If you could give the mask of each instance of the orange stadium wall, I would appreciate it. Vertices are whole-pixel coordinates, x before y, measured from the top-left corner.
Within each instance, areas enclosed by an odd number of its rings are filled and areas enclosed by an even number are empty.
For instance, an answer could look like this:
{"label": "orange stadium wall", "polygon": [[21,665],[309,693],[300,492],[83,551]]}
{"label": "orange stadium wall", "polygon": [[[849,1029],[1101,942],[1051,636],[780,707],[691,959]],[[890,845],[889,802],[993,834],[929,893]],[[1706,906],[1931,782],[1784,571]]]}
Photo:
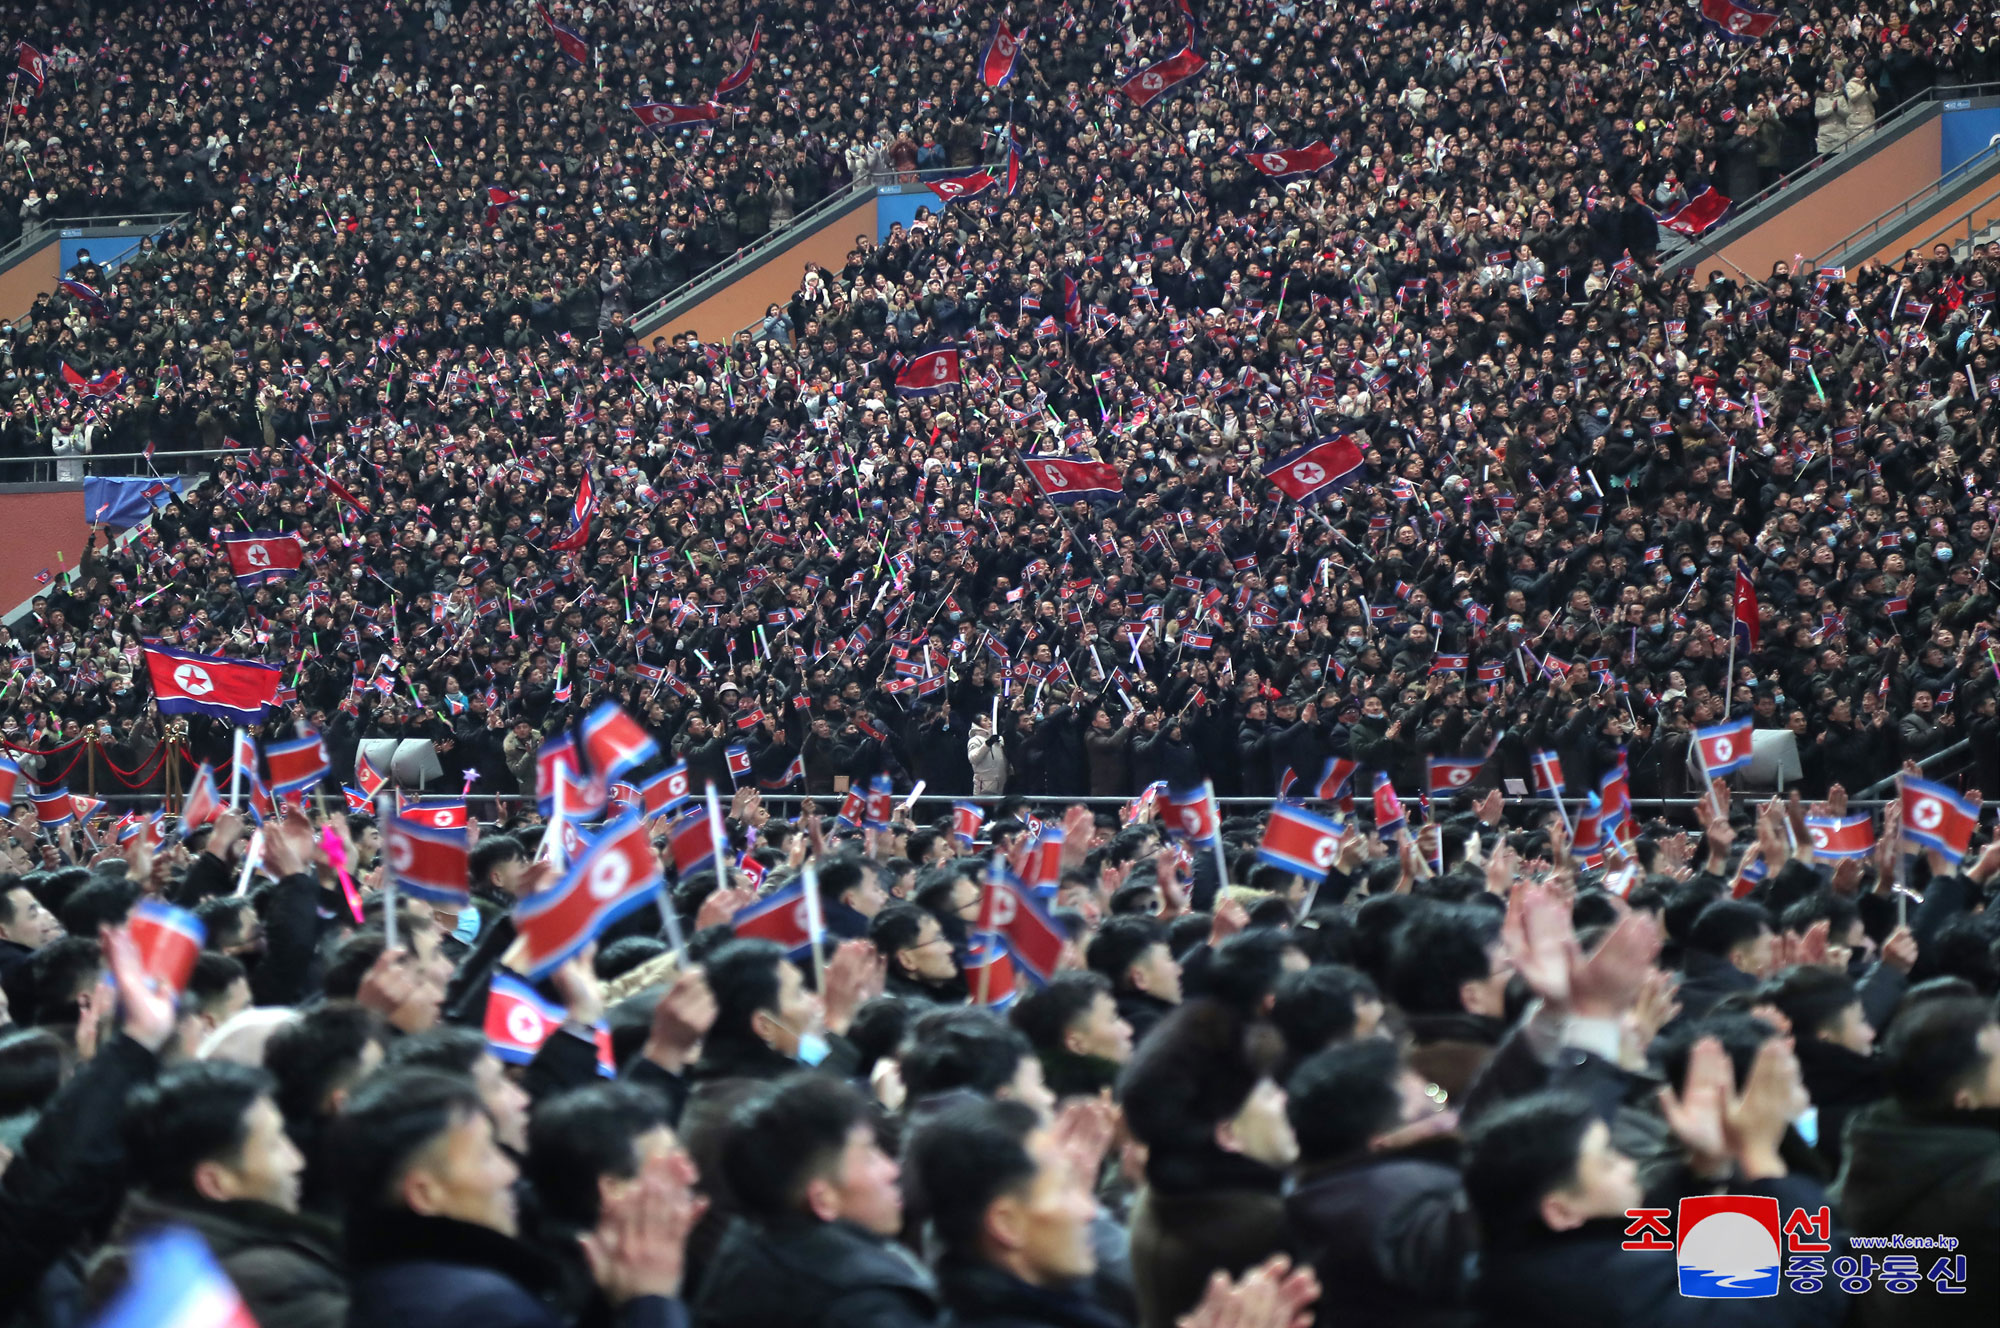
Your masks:
{"label": "orange stadium wall", "polygon": [[0,320],[15,320],[25,316],[39,296],[53,290],[60,275],[60,239],[52,237],[45,247],[27,256],[0,274]]}
{"label": "orange stadium wall", "polygon": [[45,569],[53,576],[77,566],[88,532],[81,481],[67,484],[0,484],[0,529],[8,533],[0,542],[0,612],[10,613],[43,589],[35,577]]}
{"label": "orange stadium wall", "polygon": [[798,289],[808,264],[815,264],[837,272],[844,266],[858,234],[873,240],[876,233],[876,202],[872,193],[853,208],[834,217],[771,255],[726,287],[642,334],[648,343],[656,336],[674,337],[690,331],[706,342],[725,340],[762,319],[769,304],[786,304]]}
{"label": "orange stadium wall", "polygon": [[1764,280],[1776,261],[1790,262],[1799,254],[1810,260],[1824,253],[1875,218],[1939,180],[1942,120],[1933,113],[1890,141],[1857,152],[1855,160],[1835,159],[1822,180],[1808,181],[1788,192],[1786,206],[1742,233],[1729,236],[1719,248],[1703,245],[1670,261],[1695,268],[1701,277],[1714,267],[1739,269],[1754,279]]}

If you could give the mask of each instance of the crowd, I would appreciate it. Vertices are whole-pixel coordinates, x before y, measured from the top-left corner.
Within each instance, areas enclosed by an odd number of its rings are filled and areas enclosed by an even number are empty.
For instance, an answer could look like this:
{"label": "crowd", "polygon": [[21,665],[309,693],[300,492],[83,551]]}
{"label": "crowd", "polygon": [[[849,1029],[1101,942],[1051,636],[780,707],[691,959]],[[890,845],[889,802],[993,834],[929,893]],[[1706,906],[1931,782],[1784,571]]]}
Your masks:
{"label": "crowd", "polygon": [[[191,215],[109,271],[88,258],[0,339],[0,449],[15,456],[230,450],[125,540],[103,531],[7,631],[0,748],[20,768],[0,918],[0,1315],[36,1328],[83,1325],[193,1230],[265,1328],[501,1323],[1211,1325],[1991,1322],[2000,1304],[2000,942],[1988,909],[2000,846],[1905,856],[1891,816],[1872,856],[1821,860],[1803,802],[1752,810],[1702,779],[1691,735],[1734,714],[1794,734],[1815,822],[1844,818],[1846,793],[1940,754],[2000,789],[2000,689],[1991,631],[1997,252],[1936,250],[1878,269],[1683,272],[1655,220],[1709,188],[1740,201],[1935,86],[1987,79],[1995,21],[1963,5],[1792,4],[1763,41],[1724,42],[1684,6],[1426,5],[564,6],[7,6],[41,73],[19,75],[0,176],[0,241],[46,217],[163,209]],[[232,762],[229,724],[159,714],[141,643],[278,665],[284,683],[257,736],[324,735],[339,795],[367,739],[428,739],[446,792],[475,791],[468,904],[414,906],[383,891],[381,827],[304,808],[252,830],[233,810],[162,842],[148,823],[45,825],[33,798],[68,783],[178,807],[196,762]],[[690,870],[654,825],[671,891],[533,985],[510,909],[548,888],[546,754],[607,698],[729,802],[727,871]],[[1013,181],[856,245],[755,328],[642,341],[637,309],[852,180],[987,169]],[[1421,836],[1354,819],[1325,872],[1294,872],[1255,846],[1336,763],[1421,805]],[[1601,866],[1551,805],[1501,807],[1547,750],[1578,796],[1623,772],[1632,799],[1702,797],[1689,828],[1652,820]],[[981,927],[989,854],[1019,863],[1061,825],[1061,868],[1041,902],[1064,944],[1007,977]],[[173,1002],[126,930],[163,900],[193,912],[204,948]],[[1776,1206],[1768,1261],[1741,1230],[1666,1253],[1718,1193]],[[760,906],[811,889],[831,942],[818,954],[755,937]],[[1158,793],[1204,782],[1254,808],[1190,839]],[[1186,46],[1208,64],[1144,108],[1117,86]],[[225,534],[297,541],[296,576],[232,565]],[[888,825],[823,814],[879,777],[908,801]],[[714,119],[649,130],[631,107],[704,105],[746,68]],[[1754,1305],[1682,1295],[1703,1262],[1724,1288],[1769,1275]],[[1024,43],[1005,87],[979,75],[996,22]],[[1302,448],[1356,465],[1296,503]],[[1273,179],[1271,157],[1318,141],[1328,167]],[[1428,787],[1451,758],[1482,762],[1458,792]],[[817,798],[786,820],[758,790]]]}

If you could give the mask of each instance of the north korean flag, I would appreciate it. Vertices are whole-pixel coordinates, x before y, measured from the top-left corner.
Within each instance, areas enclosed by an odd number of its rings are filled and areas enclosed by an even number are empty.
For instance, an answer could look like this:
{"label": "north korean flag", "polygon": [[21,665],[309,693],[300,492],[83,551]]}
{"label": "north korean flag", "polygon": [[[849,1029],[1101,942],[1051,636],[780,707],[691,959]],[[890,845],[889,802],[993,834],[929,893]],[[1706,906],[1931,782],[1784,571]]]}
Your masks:
{"label": "north korean flag", "polygon": [[456,828],[440,827],[423,818],[406,815],[391,817],[383,827],[384,861],[398,890],[417,899],[449,907],[469,904],[469,852],[463,826]]}
{"label": "north korean flag", "polygon": [[1257,854],[1259,860],[1315,881],[1321,879],[1336,860],[1339,852],[1340,827],[1332,821],[1309,812],[1293,804],[1273,805]]}
{"label": "north korean flag", "polygon": [[749,50],[741,64],[718,83],[715,95],[718,99],[726,97],[747,85],[754,69],[761,47],[761,16],[755,22]]}
{"label": "north korean flag", "polygon": [[565,58],[580,66],[588,62],[590,51],[589,43],[575,30],[556,22],[545,5],[537,5],[538,13]]}
{"label": "north korean flag", "polygon": [[1373,801],[1377,835],[1386,843],[1406,824],[1406,815],[1386,773],[1376,772]]}
{"label": "north korean flag", "polygon": [[589,541],[592,522],[597,510],[593,477],[587,468],[580,481],[568,527],[562,536],[550,545],[551,552],[573,552],[581,550]]}
{"label": "north korean flag", "polygon": [[961,972],[975,1005],[981,1004],[982,994],[984,1008],[1000,1012],[1011,1008],[1018,994],[1017,966],[1004,938],[996,935],[980,935],[975,938],[961,965]]}
{"label": "north korean flag", "polygon": [[751,759],[746,745],[735,744],[725,748],[725,757],[732,781],[739,785],[751,772]]}
{"label": "north korean flag", "polygon": [[1045,985],[1059,969],[1067,936],[1042,912],[1025,885],[996,864],[990,869],[975,931],[1003,936],[1018,965],[1037,985]]}
{"label": "north korean flag", "polygon": [[342,790],[347,813],[350,817],[372,815],[374,811],[374,805],[371,799],[358,790],[344,786]]}
{"label": "north korean flag", "polygon": [[44,792],[32,792],[29,796],[35,807],[37,823],[44,829],[51,829],[70,822],[75,818],[75,808],[65,785],[58,785],[55,789]]}
{"label": "north korean flag", "polygon": [[1699,236],[1718,222],[1730,207],[1731,200],[1717,191],[1713,186],[1709,186],[1671,213],[1657,218],[1658,225],[1691,238]]}
{"label": "north korean flag", "polygon": [[185,838],[198,828],[217,818],[222,810],[222,803],[216,787],[213,769],[204,761],[199,766],[186,794],[179,817],[180,835]]}
{"label": "north korean flag", "polygon": [[1718,778],[1749,766],[1752,756],[1752,740],[1753,718],[1747,715],[1740,719],[1696,730],[1695,737],[1699,756],[1706,778]]}
{"label": "north korean flag", "polygon": [[267,746],[264,752],[272,787],[280,797],[303,792],[316,786],[330,771],[330,757],[318,733],[309,732],[304,736],[292,741]]}
{"label": "north korean flag", "polygon": [[1043,826],[1026,861],[1024,880],[1031,892],[1042,898],[1053,898],[1060,884],[1065,835],[1060,826],[1049,824]]}
{"label": "north korean flag", "polygon": [[1427,759],[1427,783],[1429,793],[1434,796],[1451,794],[1471,785],[1485,763],[1484,757],[1445,757],[1433,756]]}
{"label": "north korean flag", "polygon": [[70,278],[58,279],[58,288],[85,307],[86,311],[94,317],[102,319],[108,317],[108,306],[98,291],[86,283]]}
{"label": "north korean flag", "polygon": [[811,935],[808,906],[804,898],[802,880],[745,907],[733,916],[730,926],[738,939],[762,939],[777,943],[795,956],[809,951]]}
{"label": "north korean flag", "polygon": [[606,701],[593,710],[581,726],[582,746],[590,768],[596,778],[607,781],[614,780],[625,771],[649,761],[659,754],[658,744],[638,722],[616,702]]}
{"label": "north korean flag", "polygon": [[159,711],[164,715],[199,714],[229,721],[259,723],[267,707],[272,704],[283,676],[281,668],[249,660],[195,654],[160,645],[145,645],[144,656]]}
{"label": "north korean flag", "polygon": [[1163,60],[1136,73],[1121,85],[1120,91],[1142,110],[1176,87],[1200,74],[1207,66],[1205,59],[1188,47]]}
{"label": "north korean flag", "polygon": [[1531,766],[1537,791],[1552,797],[1560,797],[1565,790],[1565,780],[1559,756],[1555,751],[1541,750],[1531,754]]}
{"label": "north korean flag", "polygon": [[670,850],[673,858],[677,880],[684,882],[696,872],[716,866],[716,851],[711,824],[704,809],[697,807],[674,824],[669,833]]}
{"label": "north korean flag", "polygon": [[836,816],[837,822],[852,827],[860,827],[865,816],[866,796],[858,786],[850,786],[845,795]]}
{"label": "north korean flag", "polygon": [[1358,762],[1346,757],[1331,757],[1324,766],[1315,789],[1314,796],[1320,801],[1337,802],[1348,796],[1352,778],[1358,767]]}
{"label": "north korean flag", "polygon": [[43,90],[48,72],[48,61],[46,55],[24,39],[16,42],[17,68],[23,79],[32,84],[37,92]]}
{"label": "north korean flag", "polygon": [[1187,838],[1199,842],[1206,842],[1213,839],[1219,831],[1219,815],[1211,783],[1205,782],[1199,788],[1168,791],[1168,803],[1171,825]]}
{"label": "north korean flag", "polygon": [[1355,479],[1363,467],[1363,457],[1358,447],[1348,435],[1341,434],[1319,440],[1271,463],[1265,468],[1264,476],[1287,496],[1302,505],[1315,502]]}
{"label": "north korean flag", "polygon": [[1004,19],[996,19],[993,32],[981,58],[980,69],[982,80],[987,88],[997,89],[1006,85],[1015,75],[1022,44],[1021,36],[1010,32]]}
{"label": "north korean flag", "polygon": [[21,774],[19,764],[4,753],[0,753],[0,807],[11,807]]}
{"label": "north korean flag", "polygon": [[205,942],[205,927],[193,913],[150,897],[140,901],[133,909],[127,927],[146,972],[166,990],[177,996],[184,990]]}
{"label": "north korean flag", "polygon": [[514,190],[501,186],[489,186],[487,190],[488,202],[485,212],[485,223],[490,226],[496,223],[501,212],[520,203],[523,196]]}
{"label": "north korean flag", "polygon": [[660,772],[638,786],[642,813],[649,818],[670,810],[689,797],[689,777],[687,763],[683,761]]}
{"label": "north korean flag", "polygon": [[633,113],[647,128],[656,130],[677,125],[715,122],[719,119],[722,107],[713,102],[689,105],[649,102],[631,106]]}
{"label": "north korean flag", "polygon": [[1739,560],[1734,568],[1734,588],[1732,610],[1733,626],[1739,650],[1744,653],[1754,652],[1758,647],[1760,636],[1759,606],[1754,586]]}
{"label": "north korean flag", "polygon": [[364,798],[372,807],[372,801],[387,782],[386,777],[376,771],[369,762],[365,755],[357,754],[355,762],[355,779]]}
{"label": "north korean flag", "polygon": [[531,1062],[541,1047],[561,1026],[568,1015],[563,1006],[543,999],[531,985],[504,971],[495,971],[489,991],[483,1028],[488,1048],[496,1058],[512,1065]]}
{"label": "north korean flag", "polygon": [[562,733],[544,742],[536,754],[537,773],[536,782],[538,805],[541,816],[548,817],[554,814],[556,788],[560,777],[567,775],[565,812],[575,812],[579,808],[567,802],[567,789],[582,782],[581,761],[571,734]]}
{"label": "north korean flag", "polygon": [[938,394],[959,384],[961,371],[960,350],[955,346],[945,346],[922,353],[907,363],[898,373],[896,383],[898,394],[903,397],[926,397]]}
{"label": "north korean flag", "polygon": [[1469,656],[1462,654],[1439,654],[1434,656],[1428,671],[1429,675],[1434,676],[1440,674],[1465,672],[1469,664]]}
{"label": "north korean flag", "polygon": [[66,386],[83,395],[94,399],[114,395],[123,382],[123,369],[113,369],[95,377],[87,378],[64,361],[61,365],[61,376]]}
{"label": "north korean flag", "polygon": [[1338,155],[1336,150],[1322,142],[1315,142],[1301,148],[1249,153],[1246,158],[1253,167],[1273,180],[1284,180],[1299,176],[1315,174],[1331,165]]}
{"label": "north korean flag", "polygon": [[223,535],[222,540],[238,585],[246,588],[268,582],[287,579],[298,574],[303,564],[303,544],[295,534],[275,532],[254,532]]}
{"label": "north korean flag", "polygon": [[457,831],[462,833],[467,827],[468,809],[464,797],[436,800],[421,800],[402,808],[396,819],[407,821],[412,824],[432,829]]}
{"label": "north korean flag", "polygon": [[975,198],[999,186],[1000,180],[983,169],[964,176],[928,181],[927,185],[945,207]]}
{"label": "north korean flag", "polygon": [[985,817],[985,811],[975,803],[960,801],[953,804],[953,831],[955,839],[963,846],[968,848],[975,842]]}
{"label": "north korean flag", "polygon": [[888,828],[893,814],[893,791],[891,782],[887,775],[877,774],[870,781],[863,807],[863,823],[865,828],[879,830]]}
{"label": "north korean flag", "polygon": [[1872,815],[1866,814],[1845,817],[1807,816],[1805,825],[1813,846],[1813,856],[1819,861],[1834,861],[1851,858],[1866,858],[1874,852],[1876,841]]}
{"label": "north korean flag", "polygon": [[528,948],[522,967],[531,981],[538,981],[595,938],[607,925],[651,900],[662,883],[660,866],[640,816],[629,812],[592,840],[558,886],[524,900],[515,910],[516,929]]}
{"label": "north korean flag", "polygon": [[1092,503],[1112,503],[1123,499],[1123,474],[1116,466],[1102,462],[1044,457],[1024,457],[1023,464],[1042,492],[1053,502],[1064,504],[1080,501]]}
{"label": "north korean flag", "polygon": [[1964,854],[1981,815],[1980,805],[1965,800],[1944,786],[1905,775],[1900,777],[1903,834],[1924,848],[1938,851],[1955,860]]}
{"label": "north korean flag", "polygon": [[1779,15],[1729,0],[1702,0],[1701,11],[1703,18],[1722,35],[1731,39],[1746,41],[1764,38],[1779,19]]}

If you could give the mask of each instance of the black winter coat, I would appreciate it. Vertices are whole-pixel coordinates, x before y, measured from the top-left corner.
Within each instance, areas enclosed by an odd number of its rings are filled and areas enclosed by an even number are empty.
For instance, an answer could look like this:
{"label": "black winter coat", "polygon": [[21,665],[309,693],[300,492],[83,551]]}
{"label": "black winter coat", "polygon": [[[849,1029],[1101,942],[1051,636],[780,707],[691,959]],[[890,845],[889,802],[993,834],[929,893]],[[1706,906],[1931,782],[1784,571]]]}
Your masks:
{"label": "black winter coat", "polygon": [[938,1291],[929,1271],[896,1245],[849,1223],[795,1219],[768,1227],[739,1217],[732,1223],[704,1274],[693,1312],[697,1328],[932,1328],[939,1320]]}
{"label": "black winter coat", "polygon": [[1359,1328],[1447,1328],[1472,1320],[1465,1306],[1465,1272],[1475,1235],[1457,1167],[1448,1158],[1456,1143],[1448,1140],[1444,1148],[1365,1154],[1347,1161],[1303,1168],[1286,1202],[1289,1236],[1297,1260],[1312,1264],[1323,1288],[1338,1288],[1337,1294],[1323,1297],[1314,1320],[1322,1328],[1336,1324]]}

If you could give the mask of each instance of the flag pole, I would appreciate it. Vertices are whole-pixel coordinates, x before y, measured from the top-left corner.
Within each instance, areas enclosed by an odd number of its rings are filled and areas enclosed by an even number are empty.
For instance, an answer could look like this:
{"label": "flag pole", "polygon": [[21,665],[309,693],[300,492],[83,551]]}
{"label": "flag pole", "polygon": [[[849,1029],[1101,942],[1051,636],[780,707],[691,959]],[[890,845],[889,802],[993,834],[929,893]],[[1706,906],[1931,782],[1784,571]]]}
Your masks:
{"label": "flag pole", "polygon": [[[398,949],[397,900],[394,871],[384,871],[382,889],[384,904],[385,953],[392,953]],[[377,805],[378,823],[387,830],[392,824],[390,818],[393,813],[389,796],[385,794],[378,794]]]}
{"label": "flag pole", "polygon": [[242,772],[241,761],[242,747],[247,735],[246,731],[240,727],[235,728],[232,743],[232,768],[229,799],[231,811],[241,810],[241,784]]}
{"label": "flag pole", "polygon": [[807,925],[815,976],[815,989],[824,1003],[826,983],[826,961],[824,951],[824,928],[819,890],[819,879],[816,863],[809,859],[803,867],[801,878],[806,911]]}

